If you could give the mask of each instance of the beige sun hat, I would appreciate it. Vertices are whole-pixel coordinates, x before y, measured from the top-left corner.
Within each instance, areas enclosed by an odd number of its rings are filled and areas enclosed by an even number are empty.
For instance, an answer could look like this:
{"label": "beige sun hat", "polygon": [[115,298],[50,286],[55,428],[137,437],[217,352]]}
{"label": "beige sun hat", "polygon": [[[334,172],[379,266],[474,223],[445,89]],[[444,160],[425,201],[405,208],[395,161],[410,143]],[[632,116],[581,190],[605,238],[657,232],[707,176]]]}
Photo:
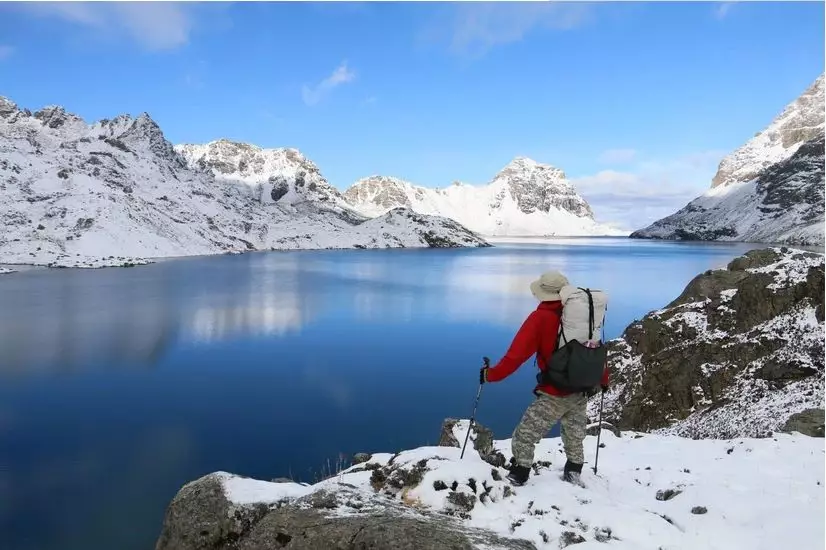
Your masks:
{"label": "beige sun hat", "polygon": [[530,289],[532,293],[540,302],[545,301],[555,301],[561,299],[559,292],[561,288],[569,284],[568,279],[561,273],[557,271],[550,271],[544,273],[536,280],[530,284]]}

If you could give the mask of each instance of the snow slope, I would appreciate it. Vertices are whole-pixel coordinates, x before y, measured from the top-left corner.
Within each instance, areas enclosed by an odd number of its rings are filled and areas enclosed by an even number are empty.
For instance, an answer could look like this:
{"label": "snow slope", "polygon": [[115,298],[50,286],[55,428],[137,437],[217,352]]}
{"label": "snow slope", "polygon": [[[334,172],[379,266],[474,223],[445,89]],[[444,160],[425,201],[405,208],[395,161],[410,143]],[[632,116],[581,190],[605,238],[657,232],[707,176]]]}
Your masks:
{"label": "snow slope", "polygon": [[[526,486],[514,488],[505,480],[506,469],[490,465],[469,445],[462,460],[457,447],[424,447],[395,454],[378,454],[332,478],[311,486],[292,483],[271,483],[218,472],[207,477],[219,480],[226,498],[237,507],[285,505],[312,494],[333,493],[338,498],[322,512],[330,519],[367,515],[393,505],[403,505],[411,516],[447,515],[458,525],[492,531],[504,537],[530,541],[538,549],[564,548],[634,550],[774,550],[788,546],[804,550],[820,549],[824,544],[824,440],[795,434],[765,439],[704,440],[624,432],[618,437],[608,430],[602,430],[598,477],[592,470],[597,438],[589,435],[584,442],[588,464],[582,473],[586,489],[566,483],[560,479],[564,456],[559,439],[543,439],[538,446],[534,471]],[[454,428],[455,439],[462,442],[469,422],[463,421]],[[510,439],[493,443],[506,458],[510,458]]]}
{"label": "snow slope", "polygon": [[[273,184],[285,201],[273,201],[273,190],[266,198],[253,187],[228,184],[204,170],[191,168],[166,139],[157,124],[145,113],[136,118],[123,115],[89,125],[60,107],[49,106],[33,114],[0,97],[0,226],[0,263],[90,267],[140,264],[152,258],[275,249],[316,248],[463,246],[484,246],[488,244],[451,220],[422,216],[401,209],[373,221],[334,204],[325,204],[321,175],[308,169],[306,190],[301,189],[299,174],[295,170]],[[283,156],[288,159],[295,155],[288,151]]]}
{"label": "snow slope", "polygon": [[770,124],[741,147],[723,159],[708,191],[675,213],[631,234],[631,238],[653,238],[687,240],[718,240],[813,245],[824,245],[824,91],[824,75],[821,75],[801,96],[791,103]]}
{"label": "snow slope", "polygon": [[353,208],[366,215],[374,215],[402,205],[424,214],[440,215],[453,219],[477,233],[487,236],[574,236],[597,235],[627,235],[627,232],[596,223],[591,208],[584,199],[577,194],[562,170],[522,157],[517,157],[497,174],[491,182],[483,186],[474,186],[457,182],[448,187],[439,189],[420,187],[396,178],[381,176],[372,176],[358,181],[344,193],[344,198]]}

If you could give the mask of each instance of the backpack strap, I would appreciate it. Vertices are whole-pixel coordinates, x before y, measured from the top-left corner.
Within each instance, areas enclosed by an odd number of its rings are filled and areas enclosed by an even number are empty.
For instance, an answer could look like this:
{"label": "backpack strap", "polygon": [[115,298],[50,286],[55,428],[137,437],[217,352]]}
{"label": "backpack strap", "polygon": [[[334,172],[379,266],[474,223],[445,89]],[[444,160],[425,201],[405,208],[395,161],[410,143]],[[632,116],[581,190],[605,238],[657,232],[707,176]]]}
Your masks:
{"label": "backpack strap", "polygon": [[594,308],[594,303],[592,294],[589,289],[580,287],[577,288],[584,291],[587,295],[589,304],[589,340],[593,340],[593,334],[595,321]]}

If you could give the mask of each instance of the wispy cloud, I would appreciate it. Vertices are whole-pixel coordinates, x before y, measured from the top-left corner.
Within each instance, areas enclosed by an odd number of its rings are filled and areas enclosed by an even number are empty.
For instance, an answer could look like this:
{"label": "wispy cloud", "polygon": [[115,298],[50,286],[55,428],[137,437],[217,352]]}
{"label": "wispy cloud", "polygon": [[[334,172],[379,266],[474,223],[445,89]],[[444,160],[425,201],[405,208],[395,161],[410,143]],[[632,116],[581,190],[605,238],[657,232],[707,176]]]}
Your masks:
{"label": "wispy cloud", "polygon": [[614,170],[603,170],[588,176],[572,179],[572,184],[592,206],[598,219],[630,230],[642,228],[659,219],[673,213],[708,189],[724,152],[715,150],[697,152],[672,159],[656,160],[642,160],[622,171]]}
{"label": "wispy cloud", "polygon": [[355,73],[348,68],[346,61],[343,61],[330,75],[314,86],[303,85],[302,90],[302,99],[306,105],[311,106],[318,104],[322,99],[334,89],[339,86],[353,81],[356,77]]}
{"label": "wispy cloud", "polygon": [[376,96],[370,96],[366,98],[365,98],[362,103],[364,105],[370,105],[375,104],[378,100]]}
{"label": "wispy cloud", "polygon": [[600,163],[607,164],[624,164],[632,161],[637,157],[637,152],[635,149],[627,148],[622,148],[618,149],[609,149],[600,154],[598,159]]}
{"label": "wispy cloud", "polygon": [[15,48],[9,45],[0,44],[0,60],[6,59],[12,56],[15,52]]}
{"label": "wispy cloud", "polygon": [[734,6],[735,2],[732,2],[724,2],[716,3],[713,8],[713,13],[716,18],[720,19],[724,19],[728,14],[732,7]]}
{"label": "wispy cloud", "polygon": [[476,57],[482,56],[494,47],[521,41],[529,34],[538,30],[566,30],[579,27],[588,22],[593,14],[593,6],[580,2],[517,2],[483,3],[471,2],[454,4],[450,6],[451,13],[440,12],[430,25],[424,28],[420,37],[427,42],[447,43],[450,52],[457,55]]}
{"label": "wispy cloud", "polygon": [[170,2],[41,2],[19,4],[20,9],[34,16],[56,18],[64,21],[69,24],[88,28],[101,35],[111,37],[127,37],[151,52],[178,48],[188,43],[193,26],[193,5]]}

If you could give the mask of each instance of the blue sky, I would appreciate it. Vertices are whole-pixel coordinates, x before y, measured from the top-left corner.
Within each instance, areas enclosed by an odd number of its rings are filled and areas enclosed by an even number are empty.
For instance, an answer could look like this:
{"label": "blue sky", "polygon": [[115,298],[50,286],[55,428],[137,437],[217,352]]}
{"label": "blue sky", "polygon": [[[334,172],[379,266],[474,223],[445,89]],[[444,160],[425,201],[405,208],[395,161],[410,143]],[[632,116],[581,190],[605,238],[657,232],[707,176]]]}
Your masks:
{"label": "blue sky", "polygon": [[635,228],[675,210],[708,187],[720,158],[759,131],[824,70],[824,5],[818,2],[682,3],[255,3],[61,3],[0,3],[0,93],[31,109],[58,103],[88,120],[149,112],[172,142],[203,142],[225,137],[269,147],[296,146],[317,163],[330,182],[343,190],[357,178],[376,173],[401,177],[423,186],[444,186],[455,180],[484,184],[516,154],[563,168],[600,218]]}

